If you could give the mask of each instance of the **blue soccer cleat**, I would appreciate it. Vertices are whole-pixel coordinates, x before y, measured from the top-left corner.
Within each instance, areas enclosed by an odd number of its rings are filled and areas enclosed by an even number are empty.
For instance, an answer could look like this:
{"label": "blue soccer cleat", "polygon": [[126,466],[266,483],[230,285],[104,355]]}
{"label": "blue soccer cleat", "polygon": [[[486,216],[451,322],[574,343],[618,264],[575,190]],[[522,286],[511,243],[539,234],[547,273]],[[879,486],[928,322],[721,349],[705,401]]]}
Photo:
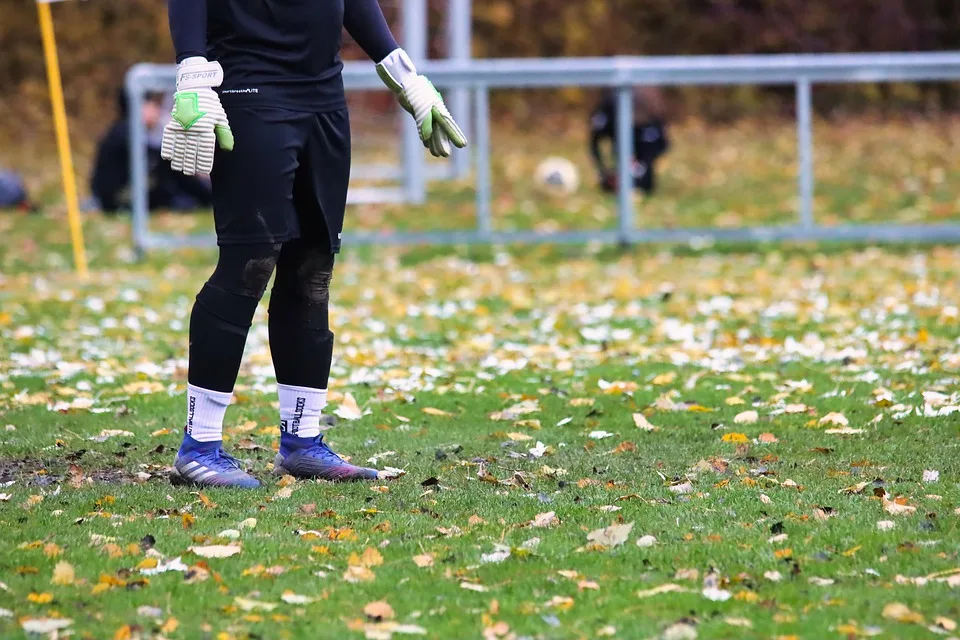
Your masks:
{"label": "blue soccer cleat", "polygon": [[174,467],[170,477],[172,485],[189,485],[201,487],[233,487],[250,489],[259,487],[260,483],[256,478],[244,471],[239,461],[224,450],[220,441],[212,442],[200,442],[185,434],[183,443],[174,462]]}
{"label": "blue soccer cleat", "polygon": [[329,448],[321,435],[314,438],[302,438],[281,432],[280,450],[275,459],[274,474],[279,475],[290,475],[299,479],[321,479],[335,482],[340,481],[373,480],[378,478],[378,470],[356,466],[347,462]]}

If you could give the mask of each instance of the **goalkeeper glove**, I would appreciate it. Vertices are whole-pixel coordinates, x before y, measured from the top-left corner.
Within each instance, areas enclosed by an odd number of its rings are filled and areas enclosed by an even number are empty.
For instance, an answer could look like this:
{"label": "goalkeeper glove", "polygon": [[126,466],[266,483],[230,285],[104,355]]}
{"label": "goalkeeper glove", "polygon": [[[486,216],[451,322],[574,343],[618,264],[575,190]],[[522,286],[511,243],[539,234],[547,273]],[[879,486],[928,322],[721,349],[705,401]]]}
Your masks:
{"label": "goalkeeper glove", "polygon": [[412,115],[416,122],[420,138],[424,145],[435,157],[448,157],[451,150],[450,143],[459,148],[466,147],[467,141],[462,131],[453,119],[440,94],[426,77],[418,74],[412,61],[403,49],[396,49],[377,65],[378,74],[388,88],[396,94],[402,107]]}
{"label": "goalkeeper glove", "polygon": [[234,143],[233,135],[219,97],[213,89],[223,82],[223,71],[219,62],[209,62],[200,56],[184,59],[178,66],[177,77],[177,90],[175,94],[171,120],[165,126],[162,139],[161,154],[162,158],[171,162],[172,168],[187,175],[208,174],[212,171],[216,143],[224,150],[232,150]]}

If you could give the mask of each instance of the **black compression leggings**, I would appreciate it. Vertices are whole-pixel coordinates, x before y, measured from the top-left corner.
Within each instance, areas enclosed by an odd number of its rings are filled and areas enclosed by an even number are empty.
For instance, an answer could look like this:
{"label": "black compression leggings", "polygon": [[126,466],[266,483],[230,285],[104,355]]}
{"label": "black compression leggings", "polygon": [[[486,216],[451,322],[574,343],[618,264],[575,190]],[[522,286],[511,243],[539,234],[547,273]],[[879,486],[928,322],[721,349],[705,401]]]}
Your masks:
{"label": "black compression leggings", "polygon": [[190,318],[189,382],[194,386],[222,392],[232,392],[238,374],[247,335],[258,304],[275,269],[277,274],[270,301],[269,332],[271,349],[278,383],[315,388],[327,388],[334,336],[329,330],[328,307],[334,257],[330,252],[297,239],[282,244],[222,245],[216,270],[198,295]]}

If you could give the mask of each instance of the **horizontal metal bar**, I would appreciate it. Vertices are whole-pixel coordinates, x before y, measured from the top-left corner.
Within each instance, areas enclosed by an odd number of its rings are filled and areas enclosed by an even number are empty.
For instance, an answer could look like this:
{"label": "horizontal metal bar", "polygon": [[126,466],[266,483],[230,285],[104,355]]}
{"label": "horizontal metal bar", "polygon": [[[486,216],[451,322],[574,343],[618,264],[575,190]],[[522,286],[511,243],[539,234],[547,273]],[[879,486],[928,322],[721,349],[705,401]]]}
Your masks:
{"label": "horizontal metal bar", "polygon": [[[495,88],[590,86],[620,86],[633,84],[688,85],[732,85],[745,84],[768,85],[794,84],[801,76],[813,83],[840,83],[960,80],[960,52],[932,53],[818,54],[787,55],[628,57],[598,58],[533,58],[475,59],[467,61],[434,60],[424,62],[419,69],[437,85],[450,88],[483,85]],[[175,66],[143,63],[134,66],[128,73],[138,87],[156,90],[168,88],[175,82]],[[345,62],[343,75],[346,88],[350,90],[385,90],[372,62]]]}
{"label": "horizontal metal bar", "polygon": [[[808,228],[800,226],[754,227],[731,229],[716,229],[702,228],[633,230],[629,235],[629,242],[637,244],[666,244],[705,241],[736,243],[815,241],[859,241],[873,243],[960,243],[960,224],[952,225],[853,225]],[[616,243],[622,238],[616,230],[585,230],[558,232],[543,232],[531,231],[482,233],[472,230],[458,231],[442,231],[344,234],[343,243],[345,247],[363,245],[458,245],[481,244],[575,244],[591,242]],[[214,236],[176,236],[151,233],[146,238],[145,248],[198,247],[212,247],[216,244]]]}
{"label": "horizontal metal bar", "polygon": [[[404,171],[400,166],[387,164],[360,164],[352,166],[350,176],[352,180],[398,180],[403,177]],[[448,163],[441,164],[431,163],[426,165],[426,177],[431,180],[442,180],[455,177],[455,169]]]}

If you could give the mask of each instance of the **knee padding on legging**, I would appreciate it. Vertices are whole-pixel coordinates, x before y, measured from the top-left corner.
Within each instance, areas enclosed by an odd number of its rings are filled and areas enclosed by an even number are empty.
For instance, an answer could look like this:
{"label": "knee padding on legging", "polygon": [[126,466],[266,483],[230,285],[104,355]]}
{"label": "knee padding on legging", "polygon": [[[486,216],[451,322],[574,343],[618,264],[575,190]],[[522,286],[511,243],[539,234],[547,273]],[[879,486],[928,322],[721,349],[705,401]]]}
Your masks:
{"label": "knee padding on legging", "polygon": [[284,244],[277,266],[277,276],[272,290],[269,311],[272,317],[283,318],[285,322],[298,322],[312,331],[329,332],[329,290],[332,279],[335,256],[327,250],[306,247],[298,242]]}
{"label": "knee padding on legging", "polygon": [[267,244],[263,245],[233,245],[221,247],[220,257],[214,273],[197,296],[197,303],[209,313],[229,326],[246,331],[250,326],[258,304],[265,290],[277,262],[280,249],[280,244]]}

